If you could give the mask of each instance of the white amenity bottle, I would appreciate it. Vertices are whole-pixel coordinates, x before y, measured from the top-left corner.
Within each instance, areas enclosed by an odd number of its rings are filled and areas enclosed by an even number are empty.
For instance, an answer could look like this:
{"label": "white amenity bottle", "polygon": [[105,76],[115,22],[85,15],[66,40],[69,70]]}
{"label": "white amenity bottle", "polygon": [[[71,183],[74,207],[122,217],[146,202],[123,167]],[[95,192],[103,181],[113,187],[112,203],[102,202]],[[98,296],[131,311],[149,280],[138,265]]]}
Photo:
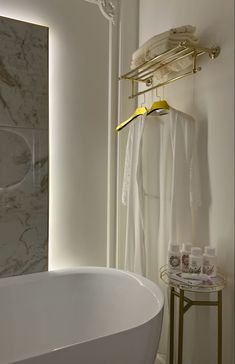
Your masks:
{"label": "white amenity bottle", "polygon": [[181,268],[183,273],[188,273],[189,271],[189,256],[191,252],[192,244],[190,243],[183,243],[183,244],[181,252]]}
{"label": "white amenity bottle", "polygon": [[191,252],[191,253],[189,256],[189,273],[193,273],[198,274],[202,273],[203,263],[202,249],[199,247],[192,247]]}
{"label": "white amenity bottle", "polygon": [[215,248],[207,246],[206,245],[205,250],[203,256],[203,273],[206,274],[211,277],[216,277],[217,273],[217,259],[215,251]]}
{"label": "white amenity bottle", "polygon": [[180,246],[177,244],[169,244],[168,253],[168,272],[171,273],[179,273],[181,270],[181,261]]}

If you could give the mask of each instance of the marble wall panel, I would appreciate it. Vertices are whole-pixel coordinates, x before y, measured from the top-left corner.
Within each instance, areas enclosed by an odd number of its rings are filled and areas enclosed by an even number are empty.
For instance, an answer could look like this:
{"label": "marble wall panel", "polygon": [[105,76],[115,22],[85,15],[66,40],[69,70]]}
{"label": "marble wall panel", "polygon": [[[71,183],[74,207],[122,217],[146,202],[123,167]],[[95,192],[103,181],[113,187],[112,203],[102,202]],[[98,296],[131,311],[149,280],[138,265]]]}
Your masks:
{"label": "marble wall panel", "polygon": [[48,158],[49,154],[48,139],[48,28],[6,18],[0,17],[0,277],[37,272],[47,270],[48,264]]}
{"label": "marble wall panel", "polygon": [[48,28],[7,18],[0,17],[0,117],[0,124],[6,126],[28,127],[48,129]]}

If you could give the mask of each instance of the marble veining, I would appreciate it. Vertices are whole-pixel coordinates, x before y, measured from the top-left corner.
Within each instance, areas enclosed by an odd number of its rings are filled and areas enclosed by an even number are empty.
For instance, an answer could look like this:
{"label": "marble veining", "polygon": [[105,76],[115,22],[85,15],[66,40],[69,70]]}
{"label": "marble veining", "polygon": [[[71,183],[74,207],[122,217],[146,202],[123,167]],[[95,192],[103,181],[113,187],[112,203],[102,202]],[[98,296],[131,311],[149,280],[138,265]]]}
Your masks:
{"label": "marble veining", "polygon": [[25,140],[21,136],[17,134],[16,135],[15,131],[0,130],[0,188],[6,188],[14,185],[22,181],[25,176],[29,171],[31,163],[31,152]]}
{"label": "marble veining", "polygon": [[48,128],[48,28],[7,18],[0,17],[0,105],[1,125],[10,126],[42,128],[43,129]]}
{"label": "marble veining", "polygon": [[0,277],[37,272],[47,270],[48,262],[48,157],[49,153],[48,142],[48,29],[44,27],[11,19],[0,17],[0,233]]}

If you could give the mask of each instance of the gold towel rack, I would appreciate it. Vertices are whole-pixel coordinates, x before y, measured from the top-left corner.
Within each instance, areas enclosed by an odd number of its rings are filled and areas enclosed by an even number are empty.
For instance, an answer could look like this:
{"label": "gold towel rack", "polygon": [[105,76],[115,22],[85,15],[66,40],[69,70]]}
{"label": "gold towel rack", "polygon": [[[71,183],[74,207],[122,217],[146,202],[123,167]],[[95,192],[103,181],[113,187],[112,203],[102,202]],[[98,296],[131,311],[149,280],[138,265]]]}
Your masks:
{"label": "gold towel rack", "polygon": [[[150,60],[145,62],[139,66],[133,69],[127,73],[119,77],[119,81],[120,80],[124,79],[132,81],[132,92],[129,98],[131,99],[148,92],[152,90],[163,86],[173,82],[187,76],[195,73],[201,70],[201,67],[197,67],[197,58],[202,55],[207,53],[211,59],[215,58],[219,55],[220,51],[220,47],[210,48],[206,48],[198,46],[193,45],[187,41],[179,42],[179,44],[175,47],[170,49],[163,53],[158,55]],[[181,73],[172,78],[171,78],[166,81],[153,85],[153,81],[155,72],[175,62],[190,56],[191,54],[193,58],[192,69],[184,73]],[[143,90],[135,93],[136,85],[139,82],[144,83],[147,87]]]}

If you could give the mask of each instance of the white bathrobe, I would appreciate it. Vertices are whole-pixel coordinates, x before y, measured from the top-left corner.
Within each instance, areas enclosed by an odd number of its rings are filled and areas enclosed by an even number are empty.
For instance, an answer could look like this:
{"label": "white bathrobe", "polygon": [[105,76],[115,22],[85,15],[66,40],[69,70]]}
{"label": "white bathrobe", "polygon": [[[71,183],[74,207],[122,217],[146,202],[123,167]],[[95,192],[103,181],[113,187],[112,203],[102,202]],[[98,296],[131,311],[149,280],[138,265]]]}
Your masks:
{"label": "white bathrobe", "polygon": [[[169,242],[181,243],[193,241],[193,220],[196,216],[195,212],[201,203],[197,148],[198,124],[191,116],[170,107],[169,114],[162,116],[144,115],[132,121],[129,127],[129,133],[127,143],[124,175],[122,195],[122,201],[127,207],[125,254],[125,269],[143,275],[159,284],[166,293],[166,289],[160,280],[159,275],[160,267],[167,263],[167,251]],[[167,318],[166,321],[163,328],[160,351],[166,353],[168,330]]]}

